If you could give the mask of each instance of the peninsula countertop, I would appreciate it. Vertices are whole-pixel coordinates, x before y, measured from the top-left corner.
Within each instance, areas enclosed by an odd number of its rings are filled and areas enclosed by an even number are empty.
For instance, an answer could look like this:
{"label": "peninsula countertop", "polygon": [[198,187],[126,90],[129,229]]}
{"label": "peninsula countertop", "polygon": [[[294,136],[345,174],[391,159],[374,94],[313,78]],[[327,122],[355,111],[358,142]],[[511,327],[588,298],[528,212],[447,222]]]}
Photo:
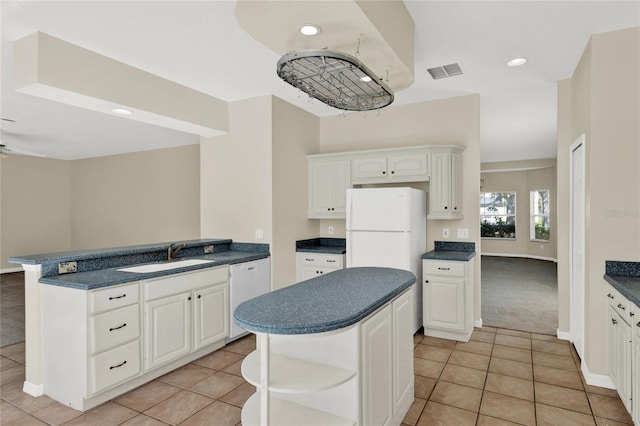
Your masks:
{"label": "peninsula countertop", "polygon": [[[269,244],[236,243],[228,239],[201,239],[174,242],[111,248],[42,254],[9,258],[9,262],[30,265],[40,265],[42,269],[42,276],[39,281],[41,283],[85,290],[89,290],[162,276],[225,265],[245,262],[270,257]],[[144,273],[126,272],[119,269],[140,265],[154,264],[167,259],[167,249],[169,245],[176,247],[183,246],[175,260],[199,259],[210,261],[206,263]],[[64,262],[76,262],[77,272],[67,273],[59,273],[59,264]]]}
{"label": "peninsula countertop", "polygon": [[609,283],[625,297],[640,308],[640,262],[632,262],[606,261],[605,265],[606,273],[603,278]]}
{"label": "peninsula countertop", "polygon": [[293,335],[320,333],[345,328],[358,322],[409,288],[416,280],[415,275],[408,271],[390,268],[370,267],[360,267],[337,270],[249,300],[239,305],[234,314],[235,321],[242,327],[252,332]]}

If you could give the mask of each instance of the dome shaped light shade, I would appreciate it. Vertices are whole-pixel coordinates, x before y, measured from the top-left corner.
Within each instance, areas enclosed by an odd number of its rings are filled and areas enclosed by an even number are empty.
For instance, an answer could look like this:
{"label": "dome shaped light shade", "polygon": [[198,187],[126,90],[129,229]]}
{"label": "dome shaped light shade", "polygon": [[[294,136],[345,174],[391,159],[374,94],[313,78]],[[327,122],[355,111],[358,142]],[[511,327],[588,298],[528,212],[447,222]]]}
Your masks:
{"label": "dome shaped light shade", "polygon": [[306,93],[311,97],[337,109],[356,111],[365,111],[379,109],[389,105],[394,101],[394,93],[363,64],[355,57],[339,52],[324,50],[306,50],[286,54],[277,62],[277,74],[281,79]]}

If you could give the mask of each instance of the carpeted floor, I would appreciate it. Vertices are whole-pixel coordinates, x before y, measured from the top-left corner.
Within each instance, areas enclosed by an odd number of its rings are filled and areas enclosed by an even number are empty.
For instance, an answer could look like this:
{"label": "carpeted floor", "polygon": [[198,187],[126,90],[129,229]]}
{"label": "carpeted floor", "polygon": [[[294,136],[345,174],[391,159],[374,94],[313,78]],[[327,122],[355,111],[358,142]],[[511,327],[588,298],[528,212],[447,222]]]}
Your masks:
{"label": "carpeted floor", "polygon": [[24,287],[24,272],[18,272],[16,273],[0,274],[0,347],[5,346],[24,341],[25,337],[25,310]]}
{"label": "carpeted floor", "polygon": [[482,317],[483,325],[544,334],[556,335],[558,321],[557,264],[553,262],[533,259],[482,256],[481,265],[481,289]]}

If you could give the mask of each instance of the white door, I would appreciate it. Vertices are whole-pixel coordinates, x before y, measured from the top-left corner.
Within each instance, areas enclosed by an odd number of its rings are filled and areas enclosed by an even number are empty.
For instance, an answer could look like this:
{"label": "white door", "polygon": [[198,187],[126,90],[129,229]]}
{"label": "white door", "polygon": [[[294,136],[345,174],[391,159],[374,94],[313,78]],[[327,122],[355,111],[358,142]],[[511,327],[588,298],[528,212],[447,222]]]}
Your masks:
{"label": "white door", "polygon": [[585,225],[585,136],[583,133],[572,145],[570,149],[570,193],[570,235],[570,333],[576,350],[581,359],[584,359],[585,289],[584,275],[585,255],[584,251]]}

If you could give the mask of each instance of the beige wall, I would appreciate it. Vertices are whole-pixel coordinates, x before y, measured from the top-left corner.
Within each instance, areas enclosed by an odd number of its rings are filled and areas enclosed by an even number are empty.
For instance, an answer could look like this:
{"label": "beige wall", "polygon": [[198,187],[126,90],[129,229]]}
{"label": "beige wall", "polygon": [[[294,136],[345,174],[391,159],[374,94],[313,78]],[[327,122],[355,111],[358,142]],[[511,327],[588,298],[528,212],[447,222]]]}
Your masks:
{"label": "beige wall", "polygon": [[[266,96],[230,104],[230,134],[201,140],[201,228],[203,237],[220,237],[231,238],[236,241],[270,243],[272,274],[272,288],[277,289],[295,283],[295,240],[318,237],[318,226],[317,221],[307,219],[307,176],[306,155],[317,152],[319,135],[318,118],[275,97]],[[255,239],[255,229],[263,229],[264,239]]]}
{"label": "beige wall", "polygon": [[4,270],[16,268],[20,266],[6,262],[8,257],[39,253],[71,250],[70,233],[71,217],[70,187],[71,169],[69,161],[14,155],[10,155],[0,161],[0,250],[1,264],[0,269]]}
{"label": "beige wall", "polygon": [[[452,234],[456,235],[455,228],[468,228],[470,237],[467,241],[475,242],[478,251],[480,246],[479,228],[480,140],[480,126],[479,95],[471,95],[407,105],[386,107],[378,113],[374,111],[327,117],[320,118],[320,152],[324,153],[421,145],[456,144],[466,147],[463,154],[463,198],[464,220],[427,220],[427,251],[434,249],[434,240],[441,240],[442,228],[449,228]],[[334,226],[335,237],[345,237],[345,220],[321,220],[320,225],[321,236],[328,236],[327,229],[329,225]],[[475,264],[475,319],[480,320],[480,259],[478,255]],[[422,185],[424,190],[429,186]]]}
{"label": "beige wall", "polygon": [[[640,147],[640,128],[638,121],[640,112],[640,27],[631,29],[594,35],[586,49],[570,82],[561,82],[559,94],[560,109],[558,152],[558,180],[559,198],[569,198],[568,150],[571,143],[584,133],[586,137],[586,257],[585,284],[586,310],[585,333],[585,360],[590,373],[607,375],[607,354],[602,349],[602,342],[606,342],[606,284],[603,278],[606,260],[622,260],[637,261],[640,254],[640,195],[636,186],[639,180],[638,162]],[[568,297],[560,307],[563,331],[569,332],[568,312]],[[564,265],[559,271],[559,287],[568,287],[568,268]],[[560,264],[569,264],[569,249],[563,246],[558,254]],[[569,211],[567,203],[560,205],[559,216],[568,223]]]}
{"label": "beige wall", "polygon": [[307,219],[308,200],[307,171],[306,155],[316,153],[319,148],[319,118],[276,97],[273,97],[273,224],[274,231],[272,253],[272,263],[274,282],[274,289],[296,283],[296,266],[295,241],[310,238],[316,238],[319,234],[319,224],[317,220]]}
{"label": "beige wall", "polygon": [[[229,103],[230,124],[230,134],[202,139],[200,147],[200,166],[202,171],[200,180],[201,224],[201,237],[206,238],[230,238],[236,241],[266,243],[271,243],[273,234],[272,221],[272,140],[271,135],[272,127],[271,96],[265,96],[236,102]],[[264,239],[256,239],[254,232],[258,229],[263,230]]]}
{"label": "beige wall", "polygon": [[199,183],[199,146],[193,145],[181,147],[70,161],[13,155],[1,160],[2,173],[1,190],[2,227],[1,231],[2,269],[17,267],[6,262],[7,257],[51,252],[120,246],[198,238],[200,234]]}
{"label": "beige wall", "polygon": [[[516,240],[488,239],[481,239],[481,250],[483,254],[490,254],[539,258],[554,260],[556,256],[556,196],[556,176],[555,159],[545,159],[547,160],[524,161],[496,163],[485,163],[481,165],[484,192],[516,192]],[[530,191],[548,189],[550,193],[550,220],[551,230],[549,242],[534,242],[530,240]]]}
{"label": "beige wall", "polygon": [[71,245],[74,250],[200,238],[199,207],[199,145],[181,147],[71,161],[71,225]]}

